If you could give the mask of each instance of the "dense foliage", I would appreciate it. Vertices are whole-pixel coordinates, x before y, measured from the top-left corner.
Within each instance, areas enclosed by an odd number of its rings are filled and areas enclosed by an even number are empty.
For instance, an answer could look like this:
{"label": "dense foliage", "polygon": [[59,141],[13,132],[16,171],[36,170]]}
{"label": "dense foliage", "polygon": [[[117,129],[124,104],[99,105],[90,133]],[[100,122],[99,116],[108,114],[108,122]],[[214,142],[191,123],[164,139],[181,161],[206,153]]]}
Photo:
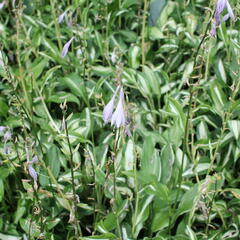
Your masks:
{"label": "dense foliage", "polygon": [[[47,239],[53,240],[74,239],[152,239],[159,240],[172,239],[177,240],[200,239],[239,239],[240,221],[240,143],[240,103],[239,99],[240,79],[240,44],[239,23],[240,1],[230,0],[221,14],[221,22],[216,21],[216,1],[200,0],[67,0],[63,1],[49,0],[25,0],[5,1],[0,4],[0,140],[0,240]],[[104,108],[118,89],[124,103],[124,125],[118,128],[114,122],[104,124],[103,117]],[[233,9],[234,17],[223,22],[222,18],[229,10],[229,6]]]}

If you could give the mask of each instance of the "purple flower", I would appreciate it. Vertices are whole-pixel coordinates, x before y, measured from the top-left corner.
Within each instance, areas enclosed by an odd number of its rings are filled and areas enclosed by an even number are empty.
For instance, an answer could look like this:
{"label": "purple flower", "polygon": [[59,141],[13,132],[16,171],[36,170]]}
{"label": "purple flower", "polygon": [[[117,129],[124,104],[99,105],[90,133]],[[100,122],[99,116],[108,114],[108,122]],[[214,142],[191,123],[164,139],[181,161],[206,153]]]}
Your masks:
{"label": "purple flower", "polygon": [[29,174],[33,179],[35,183],[37,180],[37,174],[35,170],[32,165],[33,164],[29,164],[28,169]]}
{"label": "purple flower", "polygon": [[227,8],[228,14],[227,14],[223,17],[223,21],[227,21],[229,18],[230,17],[233,21],[235,18],[235,17],[232,9],[228,1],[227,2]]}
{"label": "purple flower", "polygon": [[113,115],[112,114],[111,125],[115,125],[118,128],[122,126],[125,126],[126,125],[126,121],[124,107],[124,93],[122,88],[121,87],[120,93],[119,100],[115,111]]}
{"label": "purple flower", "polygon": [[133,135],[131,133],[129,124],[125,126],[124,132],[126,136],[130,137]]}
{"label": "purple flower", "polygon": [[211,37],[212,36],[215,36],[216,34],[216,24],[213,20],[212,22],[212,26],[210,32]]}
{"label": "purple flower", "polygon": [[6,127],[2,126],[0,126],[0,134],[1,134],[5,131]]}
{"label": "purple flower", "polygon": [[233,12],[233,11],[228,1],[229,0],[218,0],[216,6],[216,10],[215,17],[217,25],[220,25],[221,23],[220,15],[225,9],[226,8],[228,12],[228,14],[227,14],[223,17],[223,21],[226,21],[230,16],[233,20],[235,18]]}
{"label": "purple flower", "polygon": [[28,162],[31,164],[36,163],[38,161],[38,157],[35,155],[32,159],[32,161]]}
{"label": "purple flower", "polygon": [[4,153],[5,154],[9,154],[10,153],[10,149],[6,141],[4,144],[3,154]]}
{"label": "purple flower", "polygon": [[33,167],[32,165],[38,161],[38,157],[35,155],[30,162],[29,160],[28,163],[28,170],[29,174],[33,179],[35,183],[37,180],[37,173]]}
{"label": "purple flower", "polygon": [[118,92],[119,86],[118,86],[113,96],[109,102],[104,108],[103,115],[103,119],[105,124],[109,122],[111,120],[113,112],[114,107],[114,103],[117,92]]}
{"label": "purple flower", "polygon": [[67,11],[64,11],[60,16],[59,14],[58,21],[59,24],[63,21]]}
{"label": "purple flower", "polygon": [[0,2],[0,10],[4,7],[5,3],[4,0],[1,4]]}
{"label": "purple flower", "polygon": [[212,26],[210,31],[210,35],[213,36],[217,35],[216,34],[216,29],[221,23],[221,14],[226,8],[228,12],[227,14],[223,16],[222,20],[223,22],[228,20],[230,18],[234,20],[235,19],[233,11],[228,1],[229,0],[218,0],[216,4],[215,21],[214,23],[212,20]]}
{"label": "purple flower", "polygon": [[63,58],[67,55],[69,48],[71,44],[74,39],[74,37],[72,37],[64,46],[62,52],[61,56],[62,54],[62,58]]}
{"label": "purple flower", "polygon": [[116,60],[117,57],[115,52],[114,50],[111,54],[111,60],[113,64],[115,64],[117,59]]}

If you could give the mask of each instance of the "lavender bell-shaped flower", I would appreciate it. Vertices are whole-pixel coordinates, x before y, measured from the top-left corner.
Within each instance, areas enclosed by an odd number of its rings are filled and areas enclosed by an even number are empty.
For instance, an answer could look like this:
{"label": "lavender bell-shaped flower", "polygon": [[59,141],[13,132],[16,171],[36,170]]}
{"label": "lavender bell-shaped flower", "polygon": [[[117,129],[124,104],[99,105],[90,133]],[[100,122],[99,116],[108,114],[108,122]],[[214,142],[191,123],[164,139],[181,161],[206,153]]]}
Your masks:
{"label": "lavender bell-shaped flower", "polygon": [[216,34],[216,24],[213,20],[212,22],[212,26],[210,32],[211,37],[212,36],[215,36]]}
{"label": "lavender bell-shaped flower", "polygon": [[114,107],[114,103],[116,95],[119,89],[119,86],[118,86],[113,96],[109,102],[104,108],[103,115],[103,119],[105,124],[109,122],[111,120],[113,112]]}
{"label": "lavender bell-shaped flower", "polygon": [[37,174],[35,170],[32,165],[33,164],[29,164],[28,169],[29,175],[33,178],[34,182],[37,182]]}
{"label": "lavender bell-shaped flower", "polygon": [[216,34],[216,29],[221,23],[221,14],[226,8],[228,12],[227,14],[223,16],[222,21],[226,21],[230,18],[234,20],[235,18],[233,11],[228,1],[229,0],[218,0],[216,4],[215,21],[212,22],[212,26],[210,31],[210,35],[213,36],[217,35]]}
{"label": "lavender bell-shaped flower", "polygon": [[223,21],[229,20],[228,19],[230,16],[233,20],[235,18],[233,12],[233,11],[228,1],[229,0],[218,0],[216,6],[216,11],[215,16],[216,22],[219,26],[221,23],[220,15],[226,8],[228,12],[223,18]]}
{"label": "lavender bell-shaped flower", "polygon": [[5,4],[4,0],[1,4],[0,2],[0,10],[3,9],[3,8]]}
{"label": "lavender bell-shaped flower", "polygon": [[29,175],[33,178],[34,182],[37,182],[37,176],[38,178],[37,173],[35,170],[32,165],[38,161],[38,157],[36,156],[35,155],[32,159],[32,161],[29,161],[28,164],[28,169]]}
{"label": "lavender bell-shaped flower", "polygon": [[2,126],[0,126],[0,134],[1,134],[5,131],[6,127]]}
{"label": "lavender bell-shaped flower", "polygon": [[223,21],[225,21],[229,19],[229,17],[233,20],[235,20],[235,17],[232,9],[228,1],[227,1],[226,5],[228,13],[229,14],[227,14],[223,17]]}
{"label": "lavender bell-shaped flower", "polygon": [[69,48],[71,44],[74,39],[74,37],[72,37],[64,46],[62,52],[61,56],[62,54],[62,58],[63,58],[67,55]]}
{"label": "lavender bell-shaped flower", "polygon": [[59,24],[63,22],[61,21],[63,21],[67,11],[64,11],[60,16],[59,14],[58,21]]}
{"label": "lavender bell-shaped flower", "polygon": [[124,95],[123,88],[121,88],[120,93],[119,100],[115,111],[112,117],[111,121],[111,125],[114,125],[118,128],[122,126],[125,126],[126,124],[126,120],[124,108]]}

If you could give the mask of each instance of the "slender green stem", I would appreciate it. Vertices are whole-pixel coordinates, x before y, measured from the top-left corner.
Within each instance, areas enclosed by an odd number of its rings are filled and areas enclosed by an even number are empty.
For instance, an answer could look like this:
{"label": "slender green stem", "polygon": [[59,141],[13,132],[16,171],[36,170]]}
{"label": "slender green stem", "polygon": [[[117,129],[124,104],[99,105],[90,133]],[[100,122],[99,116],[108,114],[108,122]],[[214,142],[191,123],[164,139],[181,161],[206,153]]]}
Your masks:
{"label": "slender green stem", "polygon": [[145,64],[145,33],[146,35],[145,31],[146,27],[147,11],[148,0],[144,0],[143,18],[142,27],[141,39],[141,43],[142,59],[142,66],[146,65]]}
{"label": "slender green stem", "polygon": [[[74,179],[74,168],[73,157],[73,153],[70,141],[69,135],[67,122],[64,115],[65,130],[66,132],[67,141],[70,153],[70,158],[69,158],[71,173],[71,179],[72,187],[74,202],[74,219],[76,228],[75,231],[78,238],[81,237],[82,237],[82,232],[78,220],[77,203],[78,201],[76,193],[76,191]],[[65,113],[64,114],[65,116]]]}
{"label": "slender green stem", "polygon": [[[137,156],[135,157],[134,172],[134,178],[135,196],[136,194],[135,201],[135,207],[134,218],[134,222],[132,230],[132,234],[134,235],[136,228],[136,221],[138,213],[139,203],[139,189],[137,175]],[[134,144],[135,154],[136,152],[135,146]]]}
{"label": "slender green stem", "polygon": [[50,0],[52,15],[54,19],[55,30],[58,43],[58,46],[61,51],[62,49],[62,45],[60,31],[59,25],[57,19],[55,8],[55,0]]}
{"label": "slender green stem", "polygon": [[[120,13],[119,17],[118,21],[119,19],[119,29],[121,29],[122,22],[122,18]],[[121,11],[121,0],[118,0],[118,3],[119,11]]]}
{"label": "slender green stem", "polygon": [[120,131],[121,130],[117,129],[116,132],[114,148],[113,166],[113,192],[114,190],[113,197],[113,206],[114,214],[116,215],[117,225],[118,233],[121,240],[123,239],[122,236],[121,226],[120,223],[118,214],[117,203],[117,193],[116,180],[117,176],[116,171],[116,159],[118,147],[118,143],[120,136]]}
{"label": "slender green stem", "polygon": [[[230,112],[226,112],[225,114],[224,112],[223,120],[223,124],[221,130],[220,136],[218,141],[217,144],[217,145],[212,158],[211,159],[210,168],[208,169],[207,176],[209,175],[212,169],[214,163],[217,157],[217,154],[219,150],[221,143],[222,140],[224,136],[224,134],[227,129],[227,124],[230,119],[232,115],[232,113]],[[235,91],[234,91],[232,96],[232,100],[234,100],[236,96],[239,91],[240,86],[240,82],[238,81]]]}
{"label": "slender green stem", "polygon": [[215,190],[213,194],[212,200],[211,200],[209,209],[207,222],[205,232],[205,233],[208,238],[209,227],[211,220],[210,215],[211,217],[211,212],[213,207],[213,203],[217,193],[217,180],[216,178],[215,186]]}
{"label": "slender green stem", "polygon": [[[183,172],[184,160],[185,152],[190,158],[188,142],[189,138],[189,122],[191,114],[193,101],[194,91],[194,89],[193,78],[190,78],[189,87],[189,96],[190,94],[187,112],[187,116],[184,130],[183,147],[183,152],[181,162],[181,166],[179,171],[178,180],[178,187],[174,205],[173,210],[175,210],[177,206],[178,201],[181,189],[182,182],[183,180],[182,174]],[[205,32],[199,44],[195,53],[193,68],[194,69],[195,69],[197,62],[198,55],[202,45],[204,42],[207,36],[207,32],[209,28],[211,22],[209,22],[205,30]],[[172,219],[170,219],[169,224],[169,231],[170,233],[171,223]]]}

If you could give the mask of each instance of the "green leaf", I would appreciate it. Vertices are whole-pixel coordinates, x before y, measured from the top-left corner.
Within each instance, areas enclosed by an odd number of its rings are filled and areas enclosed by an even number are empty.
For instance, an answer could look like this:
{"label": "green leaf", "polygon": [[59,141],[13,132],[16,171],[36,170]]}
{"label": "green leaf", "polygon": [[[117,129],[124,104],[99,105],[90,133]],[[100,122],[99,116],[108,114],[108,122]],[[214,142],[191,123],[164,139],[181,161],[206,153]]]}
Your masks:
{"label": "green leaf", "polygon": [[0,98],[0,116],[2,116],[6,117],[7,116],[8,108],[9,110],[8,106],[2,98]]}
{"label": "green leaf", "polygon": [[217,68],[217,72],[223,82],[227,83],[227,78],[226,74],[222,60],[223,59],[219,59],[218,61]]}
{"label": "green leaf", "polygon": [[126,8],[127,9],[133,5],[138,3],[138,0],[124,0],[122,4],[122,8]]}
{"label": "green leaf", "polygon": [[1,203],[4,197],[4,184],[2,179],[0,177],[0,201]]}
{"label": "green leaf", "polygon": [[76,74],[77,73],[72,73],[72,74],[62,79],[61,82],[63,85],[71,89],[72,92],[77,96],[82,98],[84,102],[87,106],[89,105],[88,100],[87,93],[85,87],[85,85],[83,79]]}
{"label": "green leaf", "polygon": [[196,167],[195,168],[194,170],[193,167],[194,169],[194,165],[191,166],[191,168],[186,170],[183,174],[184,177],[194,176],[195,175],[195,171],[198,175],[201,175],[205,173],[206,173],[206,172],[210,167],[210,163],[198,163]]}
{"label": "green leaf", "polygon": [[181,215],[185,213],[190,212],[195,206],[196,202],[198,198],[199,192],[199,185],[197,184],[195,184],[192,188],[185,193],[182,198],[176,213],[175,218],[176,218]]}
{"label": "green leaf", "polygon": [[137,69],[139,67],[140,63],[140,58],[141,48],[137,46],[134,46],[130,48],[128,54],[129,64],[132,68]]}
{"label": "green leaf", "polygon": [[0,233],[0,240],[20,240],[23,238],[21,237],[10,235],[8,235]]}
{"label": "green leaf", "polygon": [[64,198],[57,197],[57,200],[61,206],[70,212],[72,211],[72,208],[68,200]]}
{"label": "green leaf", "polygon": [[183,130],[185,128],[186,120],[186,116],[184,112],[183,113],[183,108],[181,104],[176,100],[172,98],[169,98],[169,107],[171,112],[175,114],[176,118],[178,118],[180,122],[180,126]]}
{"label": "green leaf", "polygon": [[135,157],[134,146],[134,142],[130,139],[127,144],[125,152],[124,163],[124,170],[129,171],[127,170],[132,170],[134,169]]}
{"label": "green leaf", "polygon": [[191,240],[197,240],[197,236],[196,235],[191,228],[187,225],[186,228],[186,232],[190,239]]}
{"label": "green leaf", "polygon": [[93,239],[104,240],[109,240],[111,239],[116,240],[117,238],[117,236],[111,233],[107,233],[105,234],[99,235],[87,237],[84,237],[83,240],[89,240]]}
{"label": "green leaf", "polygon": [[229,123],[228,124],[230,129],[234,136],[236,140],[238,140],[240,135],[240,121],[238,120],[231,120],[227,122]]}
{"label": "green leaf", "polygon": [[166,0],[153,0],[153,2],[151,4],[150,9],[149,24],[150,26],[154,26],[156,23],[161,13],[164,9],[165,6],[167,2]]}
{"label": "green leaf", "polygon": [[96,75],[105,77],[111,75],[113,73],[113,69],[110,67],[96,66],[92,66],[92,69],[93,71]]}
{"label": "green leaf", "polygon": [[212,98],[216,109],[221,116],[224,114],[224,107],[227,102],[227,99],[225,94],[222,89],[222,87],[216,82],[218,81],[214,81],[210,84],[210,88],[211,96]]}
{"label": "green leaf", "polygon": [[144,143],[142,151],[141,164],[141,169],[144,171],[148,171],[150,169],[151,172],[151,166],[149,166],[150,160],[152,157],[154,150],[154,145],[153,140],[151,136],[147,136],[146,138],[145,136]]}
{"label": "green leaf", "polygon": [[154,232],[161,230],[167,227],[169,223],[169,217],[170,219],[169,213],[170,215],[169,210],[168,208],[163,208],[165,209],[160,209],[160,211],[156,212],[154,215],[151,226],[151,231]]}
{"label": "green leaf", "polygon": [[143,66],[143,69],[144,77],[146,80],[148,85],[150,86],[151,90],[151,95],[155,95],[159,97],[161,93],[160,88],[160,80],[158,76],[153,70],[146,66]]}
{"label": "green leaf", "polygon": [[117,225],[116,216],[116,214],[112,213],[111,213],[107,215],[105,219],[100,221],[97,225],[97,228],[99,232],[103,233],[107,233],[115,229]]}
{"label": "green leaf", "polygon": [[133,224],[133,235],[136,240],[137,238],[139,233],[143,227],[144,222],[146,221],[149,215],[149,207],[154,197],[155,196],[152,195],[148,196],[144,196],[142,200],[139,203],[138,209],[135,209],[136,212],[135,213],[133,216],[132,220]]}
{"label": "green leaf", "polygon": [[172,174],[172,170],[175,158],[175,156],[171,145],[167,144],[169,145],[164,146],[161,152],[161,161],[163,172],[162,170],[161,182],[165,184],[169,182],[171,178]]}
{"label": "green leaf", "polygon": [[49,60],[47,59],[36,59],[29,68],[29,75],[33,77],[33,79],[36,79],[42,74],[44,69],[48,63]]}
{"label": "green leaf", "polygon": [[56,226],[61,220],[61,218],[55,218],[50,220],[49,219],[46,223],[46,226],[48,230],[50,230]]}
{"label": "green leaf", "polygon": [[21,218],[22,218],[25,213],[27,209],[27,205],[28,207],[26,200],[21,198],[21,199],[18,200],[17,210],[14,215],[14,223],[17,224]]}
{"label": "green leaf", "polygon": [[59,161],[60,156],[58,155],[60,155],[60,151],[59,150],[56,146],[57,145],[53,145],[48,149],[47,154],[47,158],[50,169],[54,177],[57,178],[59,174],[60,170],[60,159]]}
{"label": "green leaf", "polygon": [[191,75],[192,71],[193,73],[194,62],[192,61],[190,61],[187,63],[186,64],[182,78],[182,84],[185,84],[188,80],[189,82],[189,79]]}
{"label": "green leaf", "polygon": [[64,92],[56,92],[56,94],[50,96],[47,100],[48,102],[52,102],[60,104],[60,103],[64,103],[65,99],[68,102],[73,102],[79,105],[80,105],[79,99],[74,95],[70,93]]}
{"label": "green leaf", "polygon": [[29,234],[33,237],[39,237],[40,233],[41,233],[40,229],[40,225],[39,227],[38,224],[29,217],[30,218],[24,219],[25,218],[20,219],[20,224],[21,228],[25,231],[25,233]]}

